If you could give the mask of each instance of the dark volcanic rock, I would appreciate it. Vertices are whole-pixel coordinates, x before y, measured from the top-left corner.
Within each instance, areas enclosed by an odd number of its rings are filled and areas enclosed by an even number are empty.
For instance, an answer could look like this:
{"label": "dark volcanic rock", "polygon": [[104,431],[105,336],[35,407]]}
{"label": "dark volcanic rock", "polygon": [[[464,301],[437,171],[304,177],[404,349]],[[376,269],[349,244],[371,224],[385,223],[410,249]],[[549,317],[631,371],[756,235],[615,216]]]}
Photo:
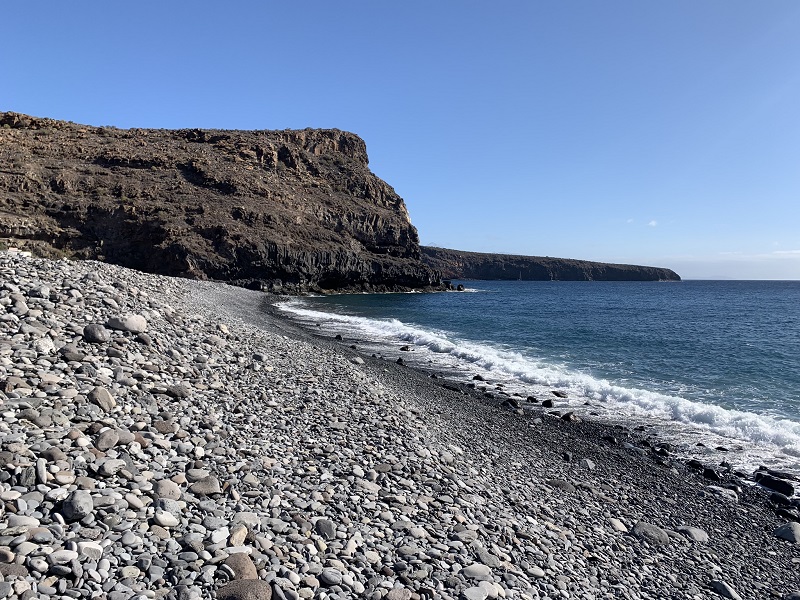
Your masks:
{"label": "dark volcanic rock", "polygon": [[637,537],[644,540],[649,543],[655,545],[665,545],[669,543],[669,536],[664,530],[657,526],[643,521],[638,521],[633,528],[633,534]]}
{"label": "dark volcanic rock", "polygon": [[506,280],[546,281],[550,280],[573,281],[680,281],[680,277],[670,269],[654,267],[603,263],[580,260],[542,257],[479,253],[431,247],[421,247],[423,262],[440,272],[445,279]]}
{"label": "dark volcanic rock", "polygon": [[780,493],[790,498],[794,493],[794,486],[789,482],[767,474],[757,473],[755,479],[761,485],[769,489]]}
{"label": "dark volcanic rock", "polygon": [[300,130],[262,131],[113,129],[0,112],[0,238],[47,256],[65,254],[78,258],[98,259],[153,273],[227,281],[251,287],[287,291],[352,289],[381,290],[424,287],[438,284],[438,274],[421,262],[417,231],[410,222],[403,199],[369,170],[365,144],[357,135],[337,130]]}

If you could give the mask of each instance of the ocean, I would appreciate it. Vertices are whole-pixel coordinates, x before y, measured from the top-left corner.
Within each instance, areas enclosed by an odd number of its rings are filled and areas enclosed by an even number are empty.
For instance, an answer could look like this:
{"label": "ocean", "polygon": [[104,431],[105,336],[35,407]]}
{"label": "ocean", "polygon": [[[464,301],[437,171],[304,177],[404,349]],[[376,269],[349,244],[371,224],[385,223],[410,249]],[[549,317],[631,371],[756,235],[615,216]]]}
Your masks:
{"label": "ocean", "polygon": [[[360,351],[417,366],[458,381],[471,382],[476,374],[486,378],[486,391],[553,399],[562,411],[567,406],[579,415],[625,425],[645,424],[687,455],[715,460],[718,446],[726,449],[725,459],[737,468],[751,469],[761,464],[800,472],[800,282],[762,281],[590,282],[463,281],[468,291],[421,294],[371,294],[294,298],[278,305],[292,318],[325,335],[341,334],[347,344],[356,344]],[[558,400],[551,390],[566,391],[569,400]]]}

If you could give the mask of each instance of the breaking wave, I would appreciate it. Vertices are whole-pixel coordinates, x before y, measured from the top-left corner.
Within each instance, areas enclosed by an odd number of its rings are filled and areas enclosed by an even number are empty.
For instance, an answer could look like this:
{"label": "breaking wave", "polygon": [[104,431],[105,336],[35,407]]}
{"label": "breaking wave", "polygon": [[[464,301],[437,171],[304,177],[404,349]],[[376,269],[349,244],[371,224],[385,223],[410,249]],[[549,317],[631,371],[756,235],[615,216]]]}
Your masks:
{"label": "breaking wave", "polygon": [[396,348],[397,342],[414,346],[421,363],[432,361],[449,366],[460,366],[463,370],[490,376],[493,380],[525,384],[541,391],[557,388],[568,392],[571,397],[579,397],[617,413],[628,415],[631,419],[646,418],[684,425],[725,438],[747,442],[771,454],[775,453],[790,457],[800,457],[800,423],[792,420],[725,408],[717,405],[634,387],[627,387],[571,369],[567,365],[544,360],[527,354],[519,349],[460,339],[447,331],[422,329],[395,319],[375,319],[310,309],[302,300],[292,299],[277,306],[304,323],[318,325],[330,333],[343,333],[351,337],[360,337],[387,348]]}

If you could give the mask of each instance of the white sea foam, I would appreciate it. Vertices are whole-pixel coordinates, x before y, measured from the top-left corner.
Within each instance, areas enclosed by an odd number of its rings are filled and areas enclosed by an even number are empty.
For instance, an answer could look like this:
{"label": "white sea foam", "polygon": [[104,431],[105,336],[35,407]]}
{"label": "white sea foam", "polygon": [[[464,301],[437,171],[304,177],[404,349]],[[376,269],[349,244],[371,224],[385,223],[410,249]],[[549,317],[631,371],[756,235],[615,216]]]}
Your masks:
{"label": "white sea foam", "polygon": [[413,345],[426,356],[444,364],[490,375],[493,379],[528,384],[542,390],[556,388],[568,391],[571,397],[582,397],[614,414],[624,413],[632,417],[680,424],[730,440],[738,440],[767,455],[783,455],[787,457],[800,457],[800,422],[726,408],[644,389],[626,387],[570,369],[566,365],[553,363],[509,349],[459,339],[445,331],[428,330],[406,324],[394,319],[383,320],[318,311],[309,308],[300,300],[291,300],[278,306],[303,321],[318,323],[332,331],[349,333],[367,338],[378,344],[397,342]]}

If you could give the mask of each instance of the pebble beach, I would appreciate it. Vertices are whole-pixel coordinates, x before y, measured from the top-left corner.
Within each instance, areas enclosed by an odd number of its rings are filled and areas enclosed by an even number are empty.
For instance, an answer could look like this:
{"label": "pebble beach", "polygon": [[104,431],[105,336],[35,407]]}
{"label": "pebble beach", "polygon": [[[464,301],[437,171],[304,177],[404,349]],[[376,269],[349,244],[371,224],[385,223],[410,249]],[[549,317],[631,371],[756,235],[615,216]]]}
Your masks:
{"label": "pebble beach", "polygon": [[40,260],[18,252],[0,252],[0,598],[199,599],[489,599],[499,598],[800,600],[800,524],[793,517],[800,506],[791,474],[763,473],[757,486],[751,475],[687,466],[634,429],[488,402],[479,394],[391,361],[360,354],[345,340],[323,339],[274,314],[269,295],[221,284],[155,276],[102,263]]}

